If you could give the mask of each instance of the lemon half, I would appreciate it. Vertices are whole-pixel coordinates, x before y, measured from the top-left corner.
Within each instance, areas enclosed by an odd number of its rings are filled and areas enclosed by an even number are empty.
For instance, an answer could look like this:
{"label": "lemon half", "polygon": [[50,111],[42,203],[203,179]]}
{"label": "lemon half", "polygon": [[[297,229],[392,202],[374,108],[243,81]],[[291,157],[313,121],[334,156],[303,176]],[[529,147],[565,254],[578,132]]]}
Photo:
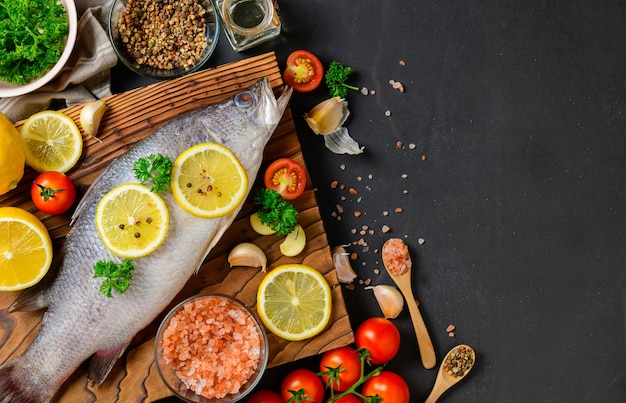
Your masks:
{"label": "lemon half", "polygon": [[332,300],[330,287],[321,273],[310,266],[298,264],[287,264],[278,267],[269,272],[262,281],[259,287],[257,297],[257,308],[258,314],[267,329],[274,334],[287,340],[294,341],[310,338],[322,332],[329,323],[332,309]]}
{"label": "lemon half", "polygon": [[82,153],[83,143],[80,131],[72,119],[61,112],[46,110],[35,114],[29,117],[21,128],[21,135],[24,148],[26,163],[38,172],[54,171],[67,172],[77,163]]}
{"label": "lemon half", "polygon": [[25,210],[14,207],[1,207],[0,212],[0,291],[16,291],[32,286],[39,282],[47,272],[51,264],[53,252],[51,240],[47,229],[36,216]]}
{"label": "lemon half", "polygon": [[205,142],[192,147],[180,154],[173,164],[171,187],[174,197],[183,209],[196,216],[207,218],[213,218],[225,215],[235,210],[243,201],[246,195],[248,186],[248,179],[246,171],[237,158],[229,149],[219,144],[211,142]]}
{"label": "lemon half", "polygon": [[166,237],[169,223],[169,214],[167,206],[161,197],[143,185],[129,183],[118,186],[106,194],[99,202],[96,211],[96,226],[101,239],[108,250],[118,256],[125,258],[138,258],[149,254],[162,244]]}

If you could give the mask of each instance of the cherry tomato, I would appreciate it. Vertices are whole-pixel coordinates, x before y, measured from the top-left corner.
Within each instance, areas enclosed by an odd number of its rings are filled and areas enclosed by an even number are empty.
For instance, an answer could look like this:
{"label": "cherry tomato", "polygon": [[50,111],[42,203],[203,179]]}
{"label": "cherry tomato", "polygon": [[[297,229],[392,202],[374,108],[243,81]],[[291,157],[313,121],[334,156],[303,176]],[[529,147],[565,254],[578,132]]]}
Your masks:
{"label": "cherry tomato", "polygon": [[296,50],[290,54],[287,60],[285,69],[283,73],[283,78],[286,84],[292,87],[295,91],[302,92],[308,92],[314,90],[323,81],[323,65],[317,57],[309,51],[303,50]]}
{"label": "cherry tomato", "polygon": [[398,351],[400,346],[400,332],[394,323],[387,319],[379,317],[374,317],[366,320],[358,327],[355,336],[357,349],[364,348],[368,350],[370,354],[370,363],[377,365],[385,363],[394,358]]}
{"label": "cherry tomato", "polygon": [[409,401],[410,393],[408,385],[404,379],[401,376],[394,372],[383,370],[380,374],[369,379],[364,384],[361,394],[365,396],[373,396],[377,395],[382,398],[381,403],[408,403]]}
{"label": "cherry tomato", "polygon": [[363,403],[363,401],[361,399],[356,396],[352,394],[350,394],[336,400],[335,403]]}
{"label": "cherry tomato", "polygon": [[[325,353],[322,357],[320,363],[320,373],[327,373],[335,369],[338,370],[337,376],[333,378],[331,387],[336,391],[345,391],[359,380],[361,375],[361,369],[360,354],[352,347],[347,346],[336,348]],[[322,374],[322,378],[325,384],[329,386],[329,374]]]}
{"label": "cherry tomato", "polygon": [[276,190],[286,200],[292,200],[298,197],[303,193],[306,186],[306,173],[302,165],[290,158],[280,158],[272,163],[266,170],[264,177],[264,183],[267,188]]}
{"label": "cherry tomato", "polygon": [[281,387],[281,396],[286,403],[290,398],[292,402],[320,403],[323,401],[325,390],[321,379],[313,371],[306,369],[296,369],[288,374],[283,380]]}
{"label": "cherry tomato", "polygon": [[42,212],[53,215],[62,214],[71,208],[75,200],[76,192],[75,187],[70,178],[63,173],[54,171],[49,171],[43,173],[36,177],[31,186],[31,197],[36,207]]}
{"label": "cherry tomato", "polygon": [[268,390],[261,390],[254,393],[247,399],[246,403],[284,403],[280,395],[274,391]]}

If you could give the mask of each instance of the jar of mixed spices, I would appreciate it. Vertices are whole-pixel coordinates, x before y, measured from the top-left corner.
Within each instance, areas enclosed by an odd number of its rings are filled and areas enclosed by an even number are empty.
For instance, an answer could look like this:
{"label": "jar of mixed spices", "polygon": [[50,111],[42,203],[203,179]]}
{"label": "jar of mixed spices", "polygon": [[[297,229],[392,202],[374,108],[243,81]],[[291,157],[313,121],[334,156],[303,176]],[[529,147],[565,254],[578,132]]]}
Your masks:
{"label": "jar of mixed spices", "polygon": [[235,51],[241,51],[255,46],[279,35],[281,28],[281,22],[278,13],[278,6],[275,0],[215,0],[216,7],[222,19],[225,33],[231,45]]}

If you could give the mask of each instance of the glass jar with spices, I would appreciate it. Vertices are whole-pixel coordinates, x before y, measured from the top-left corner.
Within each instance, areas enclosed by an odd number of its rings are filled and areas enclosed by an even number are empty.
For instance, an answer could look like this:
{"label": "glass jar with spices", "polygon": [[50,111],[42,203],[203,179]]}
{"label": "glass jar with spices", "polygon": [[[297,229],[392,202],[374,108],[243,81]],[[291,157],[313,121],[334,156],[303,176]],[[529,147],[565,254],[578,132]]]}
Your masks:
{"label": "glass jar with spices", "polygon": [[231,45],[235,51],[241,51],[250,48],[276,36],[280,34],[281,24],[278,12],[278,6],[274,0],[215,0],[216,7],[222,19],[225,33]]}

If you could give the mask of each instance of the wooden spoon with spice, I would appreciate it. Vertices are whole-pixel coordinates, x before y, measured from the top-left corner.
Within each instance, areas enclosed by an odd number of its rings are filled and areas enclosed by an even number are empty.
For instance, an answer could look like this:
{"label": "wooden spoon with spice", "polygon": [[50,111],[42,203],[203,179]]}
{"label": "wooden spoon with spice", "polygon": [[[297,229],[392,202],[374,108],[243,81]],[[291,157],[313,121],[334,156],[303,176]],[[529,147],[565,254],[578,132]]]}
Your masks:
{"label": "wooden spoon with spice", "polygon": [[475,362],[475,352],[469,345],[461,344],[450,350],[446,355],[441,365],[433,388],[425,403],[435,403],[444,392],[457,383],[466,376],[473,367]]}
{"label": "wooden spoon with spice", "polygon": [[423,366],[427,369],[433,368],[436,364],[436,358],[432,342],[420,312],[412,290],[411,279],[411,268],[412,264],[407,245],[400,238],[391,238],[385,242],[382,248],[382,258],[385,268],[404,296],[413,324],[417,340]]}

